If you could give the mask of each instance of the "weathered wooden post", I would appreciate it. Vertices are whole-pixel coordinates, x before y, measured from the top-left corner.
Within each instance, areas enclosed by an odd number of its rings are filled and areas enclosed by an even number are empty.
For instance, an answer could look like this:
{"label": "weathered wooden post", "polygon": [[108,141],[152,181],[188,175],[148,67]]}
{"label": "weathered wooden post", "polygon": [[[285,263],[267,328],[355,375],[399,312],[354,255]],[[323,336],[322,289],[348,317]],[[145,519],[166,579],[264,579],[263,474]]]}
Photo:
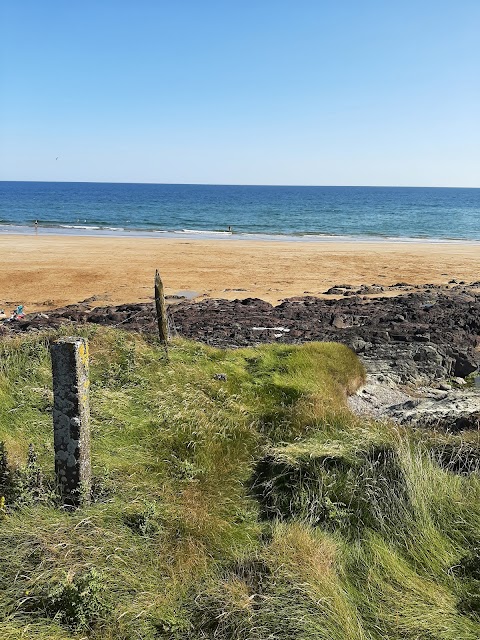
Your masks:
{"label": "weathered wooden post", "polygon": [[54,402],[53,411],[55,462],[56,479],[66,505],[75,506],[89,502],[91,490],[90,429],[89,402],[89,364],[88,343],[84,338],[68,337],[55,341],[50,347],[52,363]]}
{"label": "weathered wooden post", "polygon": [[155,271],[155,302],[159,337],[160,341],[164,347],[167,357],[168,355],[168,325],[165,302],[163,284],[158,270]]}

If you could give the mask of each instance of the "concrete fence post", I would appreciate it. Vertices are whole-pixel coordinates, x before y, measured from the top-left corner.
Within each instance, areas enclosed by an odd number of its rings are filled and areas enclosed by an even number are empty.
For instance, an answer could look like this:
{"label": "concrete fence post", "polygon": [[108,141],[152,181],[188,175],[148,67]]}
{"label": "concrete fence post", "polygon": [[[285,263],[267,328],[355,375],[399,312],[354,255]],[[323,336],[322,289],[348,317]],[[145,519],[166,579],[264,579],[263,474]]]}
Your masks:
{"label": "concrete fence post", "polygon": [[50,347],[52,363],[54,402],[53,413],[55,464],[56,479],[66,505],[75,506],[89,502],[91,489],[90,428],[89,401],[89,366],[88,343],[84,338],[70,337],[56,340]]}

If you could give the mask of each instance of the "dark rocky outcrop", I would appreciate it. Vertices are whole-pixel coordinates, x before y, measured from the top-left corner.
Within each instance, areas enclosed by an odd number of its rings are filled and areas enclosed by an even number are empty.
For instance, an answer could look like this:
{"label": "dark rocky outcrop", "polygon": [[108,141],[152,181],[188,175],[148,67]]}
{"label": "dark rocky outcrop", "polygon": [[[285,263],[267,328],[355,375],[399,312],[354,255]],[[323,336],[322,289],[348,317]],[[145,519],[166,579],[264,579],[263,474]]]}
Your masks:
{"label": "dark rocky outcrop", "polygon": [[[310,297],[290,298],[275,306],[259,299],[248,298],[241,300],[206,300],[197,303],[181,302],[169,308],[170,324],[175,333],[219,347],[249,346],[267,342],[298,343],[315,340],[341,342],[347,344],[375,369],[375,361],[380,361],[396,382],[417,384],[457,376],[465,377],[477,369],[480,356],[476,349],[480,343],[480,292],[476,284],[451,286],[427,285],[390,297],[343,296],[338,299],[323,299]],[[6,333],[56,327],[66,322],[107,324],[133,330],[154,333],[156,329],[153,306],[149,303],[90,308],[89,304],[83,303],[45,314],[30,314],[24,320],[1,324],[0,331]],[[349,293],[366,290],[361,287],[356,289],[342,285],[335,288]],[[396,293],[401,292],[410,285],[398,283]]]}
{"label": "dark rocky outcrop", "polygon": [[[231,301],[210,299],[199,302],[176,301],[169,308],[169,323],[174,333],[218,347],[240,347],[272,342],[294,344],[309,341],[336,341],[349,345],[364,360],[369,376],[369,382],[360,395],[353,399],[351,405],[354,410],[379,417],[389,417],[398,421],[455,431],[479,428],[480,390],[461,391],[451,390],[445,381],[453,377],[464,378],[477,370],[480,359],[480,283],[465,284],[454,281],[445,286],[429,284],[418,287],[399,282],[392,287],[339,285],[330,289],[327,294],[338,294],[336,299],[305,297],[289,298],[276,307],[260,299],[249,298]],[[153,303],[123,305],[91,308],[92,300],[47,313],[31,314],[22,320],[0,324],[0,334],[55,328],[64,323],[96,323],[157,334]],[[442,383],[446,392],[436,396],[434,391],[418,392],[419,387],[431,388]],[[422,399],[418,401],[410,394],[413,387]],[[376,294],[381,291],[384,297],[369,297],[365,294]]]}

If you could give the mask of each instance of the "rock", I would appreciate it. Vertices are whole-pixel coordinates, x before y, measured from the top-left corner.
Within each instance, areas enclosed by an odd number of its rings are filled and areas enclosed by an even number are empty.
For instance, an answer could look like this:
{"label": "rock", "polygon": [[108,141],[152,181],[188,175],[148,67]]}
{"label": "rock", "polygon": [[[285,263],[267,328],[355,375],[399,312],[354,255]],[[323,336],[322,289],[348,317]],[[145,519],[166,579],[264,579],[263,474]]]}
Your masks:
{"label": "rock", "polygon": [[410,397],[404,392],[394,385],[385,377],[381,375],[376,377],[369,376],[367,383],[360,392],[348,398],[348,405],[353,412],[362,415],[368,415],[375,418],[380,418],[384,416],[386,408],[392,407],[404,404]]}
{"label": "rock", "polygon": [[385,291],[385,287],[384,287],[380,285],[373,285],[369,286],[365,285],[363,285],[359,288],[358,293],[362,294],[370,294],[381,293]]}
{"label": "rock", "polygon": [[357,353],[361,353],[364,352],[367,345],[367,343],[361,338],[355,338],[351,341],[349,346]]}
{"label": "rock", "polygon": [[391,340],[399,342],[407,342],[409,337],[407,335],[403,334],[394,333],[390,333]]}
{"label": "rock", "polygon": [[352,326],[347,317],[345,316],[338,315],[333,318],[331,323],[333,327],[338,328],[345,328],[351,326]]}
{"label": "rock", "polygon": [[440,364],[442,363],[442,356],[435,347],[431,346],[425,346],[419,348],[414,352],[413,357],[413,361],[424,362],[434,362]]}
{"label": "rock", "polygon": [[370,371],[367,377],[367,382],[361,391],[348,399],[348,403],[351,410],[360,415],[367,415],[377,419],[388,418],[398,423],[417,428],[425,428],[455,433],[460,431],[480,428],[480,390],[474,388],[466,390],[423,388],[415,392],[423,395],[414,397],[399,387],[394,379],[379,372],[385,364],[377,360],[375,372]]}
{"label": "rock", "polygon": [[453,387],[449,384],[445,383],[440,383],[438,386],[439,389],[445,391],[450,391],[452,388]]}
{"label": "rock", "polygon": [[454,369],[453,373],[455,377],[465,378],[466,377],[478,369],[478,365],[473,354],[459,352],[455,360]]}
{"label": "rock", "polygon": [[414,341],[418,342],[422,342],[426,343],[430,342],[430,333],[426,333],[424,334],[414,334],[413,339]]}
{"label": "rock", "polygon": [[414,408],[407,403],[400,406],[387,409],[385,415],[393,419],[400,424],[406,424],[419,428],[439,429],[448,432],[455,433],[465,430],[478,430],[480,426],[480,394],[463,394],[456,396],[452,392],[445,394],[443,398],[430,398],[422,400]]}
{"label": "rock", "polygon": [[325,291],[324,294],[329,295],[351,295],[343,288],[339,288],[341,287],[334,286]]}
{"label": "rock", "polygon": [[426,396],[437,400],[442,400],[446,398],[448,394],[444,391],[439,389],[430,389],[426,392]]}

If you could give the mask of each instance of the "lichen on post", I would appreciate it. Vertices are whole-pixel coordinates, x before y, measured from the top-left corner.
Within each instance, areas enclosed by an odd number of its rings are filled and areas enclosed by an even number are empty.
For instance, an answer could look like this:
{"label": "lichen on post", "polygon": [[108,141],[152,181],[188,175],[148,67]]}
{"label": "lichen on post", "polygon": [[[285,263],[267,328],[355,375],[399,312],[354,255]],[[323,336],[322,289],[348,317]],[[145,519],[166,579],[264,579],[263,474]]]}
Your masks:
{"label": "lichen on post", "polygon": [[71,506],[76,506],[89,502],[91,491],[90,426],[89,401],[89,364],[88,343],[84,338],[68,337],[55,341],[51,346],[54,401],[53,412],[55,467],[57,482],[65,504]]}

